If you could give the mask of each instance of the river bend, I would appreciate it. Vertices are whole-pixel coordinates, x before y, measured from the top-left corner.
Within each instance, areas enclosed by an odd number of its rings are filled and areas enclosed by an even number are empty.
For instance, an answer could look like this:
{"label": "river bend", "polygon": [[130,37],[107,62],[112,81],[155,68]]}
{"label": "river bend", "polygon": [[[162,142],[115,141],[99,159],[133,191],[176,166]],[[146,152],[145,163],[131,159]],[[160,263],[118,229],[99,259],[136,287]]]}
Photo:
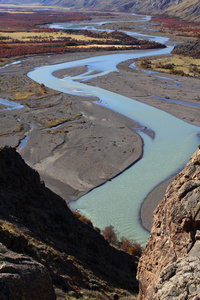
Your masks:
{"label": "river bend", "polygon": [[[157,185],[179,171],[186,163],[198,146],[200,128],[185,122],[165,112],[127,97],[108,91],[97,86],[90,86],[83,81],[97,77],[104,76],[110,72],[118,72],[117,65],[121,62],[129,59],[170,53],[173,47],[168,45],[166,49],[147,51],[137,51],[99,56],[89,58],[60,64],[40,67],[29,73],[28,76],[39,83],[61,92],[81,96],[89,96],[98,98],[97,105],[102,105],[131,119],[155,133],[155,137],[153,138],[141,131],[137,130],[144,142],[143,157],[130,168],[112,180],[93,190],[75,202],[71,203],[72,209],[77,209],[92,221],[94,225],[102,229],[106,226],[112,224],[121,236],[133,239],[144,245],[149,234],[140,224],[139,217],[139,212],[141,204],[150,191]],[[76,76],[68,76],[62,79],[56,78],[52,73],[58,70],[70,68],[79,66],[87,66],[87,72]],[[149,38],[167,43],[167,38],[151,37]]]}

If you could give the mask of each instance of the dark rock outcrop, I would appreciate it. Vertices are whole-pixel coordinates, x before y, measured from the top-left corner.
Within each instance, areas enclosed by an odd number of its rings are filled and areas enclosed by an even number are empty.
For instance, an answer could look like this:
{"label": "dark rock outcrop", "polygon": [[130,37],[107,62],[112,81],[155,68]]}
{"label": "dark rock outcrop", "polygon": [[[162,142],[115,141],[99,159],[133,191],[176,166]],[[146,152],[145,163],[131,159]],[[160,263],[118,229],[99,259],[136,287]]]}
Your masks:
{"label": "dark rock outcrop", "polygon": [[[84,293],[89,293],[93,299],[99,298],[105,296],[113,300],[112,294],[115,293],[117,297],[138,293],[138,283],[136,279],[137,258],[124,252],[111,247],[99,232],[93,228],[91,221],[87,220],[81,221],[71,212],[64,200],[45,187],[44,183],[40,182],[39,174],[28,166],[14,148],[3,147],[0,151],[0,242],[13,251],[24,254],[30,257],[45,266],[51,277],[56,290],[63,294],[63,299],[69,298],[69,295],[73,294],[77,297]],[[1,298],[1,290],[0,288],[0,300]]]}
{"label": "dark rock outcrop", "polygon": [[200,259],[200,145],[199,148],[192,157],[182,172],[177,175],[173,183],[167,189],[165,196],[156,209],[154,213],[153,225],[150,236],[139,263],[138,270],[138,277],[140,288],[139,299],[147,300],[191,299],[200,295],[200,282],[199,273],[200,269],[199,265]]}
{"label": "dark rock outcrop", "polygon": [[0,300],[20,300],[24,299],[29,300],[55,300],[56,298],[51,278],[48,272],[45,267],[27,256],[15,253],[7,249],[4,245],[0,243]]}

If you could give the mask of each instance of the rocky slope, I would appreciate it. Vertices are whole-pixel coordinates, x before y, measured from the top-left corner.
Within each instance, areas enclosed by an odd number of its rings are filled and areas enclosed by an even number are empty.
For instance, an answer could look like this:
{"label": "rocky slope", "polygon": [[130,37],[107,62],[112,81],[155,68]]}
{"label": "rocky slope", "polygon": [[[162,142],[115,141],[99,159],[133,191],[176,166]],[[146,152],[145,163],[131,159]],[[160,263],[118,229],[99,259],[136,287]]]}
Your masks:
{"label": "rocky slope", "polygon": [[[133,256],[111,247],[98,231],[93,228],[89,220],[80,221],[69,209],[63,199],[41,184],[39,174],[28,166],[17,152],[12,148],[5,147],[0,150],[0,243],[13,251],[10,257],[4,247],[0,247],[0,287],[4,286],[4,289],[0,289],[0,299],[15,300],[22,299],[7,293],[5,298],[3,291],[7,288],[8,292],[14,284],[18,286],[18,292],[29,285],[34,277],[35,292],[31,297],[27,296],[23,299],[38,299],[49,300],[54,298],[53,286],[50,284],[52,280],[58,299],[72,299],[72,295],[79,298],[86,296],[90,299],[112,299],[118,297],[132,296],[138,291],[138,285],[136,278],[137,259]],[[48,292],[41,291],[42,298],[35,296],[38,290],[43,290],[43,285],[48,287]],[[16,252],[27,255],[26,257],[17,255]],[[48,274],[44,281],[44,274]],[[40,277],[36,276],[40,272]]]}
{"label": "rocky slope", "polygon": [[148,300],[152,299],[156,300],[183,299],[200,299],[200,280],[199,276],[200,268],[200,179],[200,145],[198,149],[194,154],[182,172],[177,175],[173,183],[169,186],[163,199],[155,210],[151,233],[138,266],[138,276],[140,288],[139,299]]}
{"label": "rocky slope", "polygon": [[29,257],[9,251],[4,245],[0,243],[0,296],[1,300],[13,299],[25,299],[27,300],[31,299],[44,300],[42,299],[55,300],[56,298],[55,293],[53,287],[51,278],[48,272],[44,266],[38,263]]}
{"label": "rocky slope", "polygon": [[[0,298],[8,300],[21,300],[22,296],[29,300],[71,299],[75,298],[90,299],[123,299],[127,297],[134,299],[133,295],[137,292],[136,271],[137,259],[108,245],[98,231],[93,228],[90,220],[84,220],[86,224],[78,220],[65,204],[64,200],[45,187],[44,183],[41,184],[39,174],[27,166],[15,149],[5,147],[0,150]],[[200,299],[200,280],[199,276],[200,268],[200,146],[182,172],[177,175],[173,183],[169,186],[163,199],[155,210],[151,233],[138,265],[138,278],[140,287],[139,300]]]}
{"label": "rocky slope", "polygon": [[185,43],[181,43],[175,46],[172,52],[174,54],[185,55],[190,56],[196,58],[200,58],[200,39],[196,39],[196,40]]}
{"label": "rocky slope", "polygon": [[176,2],[178,1],[174,1],[174,4],[168,7],[165,11],[166,14],[173,17],[177,17],[181,19],[187,20],[189,21],[200,22],[200,7],[199,0],[192,0],[194,1],[188,0],[179,1],[179,3]]}

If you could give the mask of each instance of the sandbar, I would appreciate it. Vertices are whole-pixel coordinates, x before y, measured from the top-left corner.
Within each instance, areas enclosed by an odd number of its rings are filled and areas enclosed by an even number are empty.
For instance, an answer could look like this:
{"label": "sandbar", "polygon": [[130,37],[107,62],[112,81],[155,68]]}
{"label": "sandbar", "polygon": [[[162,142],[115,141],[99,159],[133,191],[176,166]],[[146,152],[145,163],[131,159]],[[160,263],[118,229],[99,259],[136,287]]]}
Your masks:
{"label": "sandbar", "polygon": [[[22,59],[20,64],[12,65],[0,70],[1,76],[0,82],[1,88],[0,97],[17,102],[25,106],[19,110],[0,110],[1,125],[0,130],[0,147],[5,145],[16,147],[24,137],[28,136],[26,146],[17,150],[29,165],[38,171],[45,185],[64,198],[68,202],[76,200],[89,191],[116,176],[142,157],[143,142],[133,127],[138,129],[140,125],[115,112],[94,103],[95,98],[69,95],[47,88],[45,92],[40,85],[27,77],[27,73],[37,67],[44,65],[54,64],[86,58],[92,56],[115,53],[103,51],[99,53],[94,52],[31,56]],[[129,68],[133,60],[118,64],[118,71],[85,82],[86,84],[95,85],[107,90],[123,95],[165,111],[191,124],[200,126],[200,108],[164,101],[169,98],[199,104],[199,81],[191,78],[187,78],[163,74],[167,78],[173,78],[181,83],[184,88],[177,86],[167,86],[168,80],[149,75],[138,69]],[[153,212],[159,202],[162,198],[166,188],[173,178],[171,178],[152,191],[144,201],[141,207],[141,222],[146,229],[150,230]],[[83,73],[86,69],[85,67],[56,71],[54,75],[60,78],[69,75],[75,75]],[[157,98],[151,95],[159,95],[162,99]]]}

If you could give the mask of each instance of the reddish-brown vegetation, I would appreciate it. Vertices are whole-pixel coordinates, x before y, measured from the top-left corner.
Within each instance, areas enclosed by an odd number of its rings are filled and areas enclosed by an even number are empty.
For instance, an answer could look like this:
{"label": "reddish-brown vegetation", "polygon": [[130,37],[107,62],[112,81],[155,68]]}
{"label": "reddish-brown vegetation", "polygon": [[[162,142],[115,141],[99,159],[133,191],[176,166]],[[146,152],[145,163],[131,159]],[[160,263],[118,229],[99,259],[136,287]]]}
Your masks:
{"label": "reddish-brown vegetation", "polygon": [[102,233],[104,238],[112,245],[116,245],[117,243],[117,234],[115,230],[113,225],[112,225],[105,227],[105,228]]}
{"label": "reddish-brown vegetation", "polygon": [[151,20],[152,23],[156,23],[157,24],[152,26],[160,27],[159,28],[159,32],[165,32],[167,29],[169,32],[170,33],[187,37],[192,37],[199,38],[200,36],[200,24],[198,23],[190,22],[176,18],[170,18],[164,15],[157,15],[159,16],[154,16]]}
{"label": "reddish-brown vegetation", "polygon": [[142,248],[141,245],[130,239],[129,239],[122,237],[120,242],[117,236],[117,231],[115,230],[113,225],[112,225],[105,227],[105,228],[102,233],[104,238],[112,245],[132,255],[140,257],[142,252]]}
{"label": "reddish-brown vegetation", "polygon": [[17,31],[35,29],[37,25],[45,25],[51,23],[69,22],[72,21],[81,21],[90,19],[90,14],[86,14],[71,12],[49,11],[34,11],[36,12],[22,13],[12,13],[12,14],[4,12],[0,13],[0,30],[3,31],[9,31],[7,30]]}
{"label": "reddish-brown vegetation", "polygon": [[90,219],[89,219],[82,215],[78,212],[77,211],[73,211],[73,213],[77,218],[77,219],[90,226],[93,227],[93,225]]}
{"label": "reddish-brown vegetation", "polygon": [[46,88],[44,84],[42,83],[41,82],[40,86],[42,93],[45,94],[46,92]]}
{"label": "reddish-brown vegetation", "polygon": [[171,74],[183,76],[189,76],[183,72],[185,71],[179,70],[170,70],[169,74],[170,73]]}
{"label": "reddish-brown vegetation", "polygon": [[[67,43],[63,42],[53,41],[51,42],[45,42],[37,43],[29,42],[31,43],[25,42],[20,42],[10,43],[4,44],[0,43],[0,58],[6,58],[24,55],[38,54],[51,53],[63,53],[67,52],[68,53],[73,52],[98,51],[105,50],[109,51],[116,50],[130,50],[135,49],[135,46],[131,46],[117,47],[112,45],[112,46],[108,44],[106,47],[101,47],[101,45],[97,46],[93,46],[91,42],[90,44],[91,46],[87,48],[85,47],[80,47],[87,45],[83,42],[69,42]],[[144,44],[142,49],[149,49],[154,48],[152,44]],[[156,44],[155,47],[156,49]]]}
{"label": "reddish-brown vegetation", "polygon": [[147,60],[148,59],[143,59],[141,62],[140,67],[141,65],[141,67],[146,69],[151,68],[151,61]]}
{"label": "reddish-brown vegetation", "polygon": [[[40,32],[50,32],[48,33],[59,31],[55,29],[43,28],[39,28],[38,25],[43,25],[54,22],[82,21],[83,20],[90,19],[90,15],[78,13],[67,12],[47,11],[36,11],[38,12],[24,13],[0,13],[0,30],[8,33],[8,37],[10,32],[16,32],[21,31],[33,33]],[[63,52],[67,51],[65,46],[63,40],[58,41],[42,40],[31,39],[27,42],[17,40],[10,39],[9,41],[5,41],[6,37],[1,36],[0,39],[0,58],[9,57],[23,55],[48,53]]]}
{"label": "reddish-brown vegetation", "polygon": [[121,242],[120,243],[120,249],[132,255],[139,256],[140,258],[142,251],[142,249],[140,244],[136,243],[135,242],[130,240],[126,238],[122,238]]}
{"label": "reddish-brown vegetation", "polygon": [[[75,35],[80,34],[92,38],[83,40],[67,37],[61,36],[55,40],[51,37],[51,33],[57,33],[61,30],[47,28],[46,24],[51,23],[68,22],[72,21],[91,19],[89,14],[74,13],[70,12],[66,13],[59,12],[37,11],[38,12],[26,13],[12,13],[14,14],[4,13],[0,13],[0,30],[4,32],[8,33],[8,37],[0,36],[0,58],[5,58],[24,55],[51,53],[62,53],[67,52],[88,51],[111,50],[120,49],[118,50],[144,49],[160,48],[165,46],[157,43],[145,40],[138,40],[123,33],[116,31],[109,33],[102,32],[100,33],[96,33],[85,30],[82,31],[78,30],[63,30],[66,32]],[[9,33],[18,32],[30,32],[29,39],[23,40],[14,39],[9,37]],[[36,33],[49,33],[49,37],[38,37]],[[43,28],[39,27],[40,24]]]}
{"label": "reddish-brown vegetation", "polygon": [[173,70],[175,65],[172,63],[164,64],[160,63],[156,65],[156,68],[160,69],[158,68],[160,68],[168,70]]}
{"label": "reddish-brown vegetation", "polygon": [[198,39],[185,43],[183,43],[176,45],[172,52],[172,54],[176,54],[181,55],[188,56],[199,59],[200,57],[200,39]]}

